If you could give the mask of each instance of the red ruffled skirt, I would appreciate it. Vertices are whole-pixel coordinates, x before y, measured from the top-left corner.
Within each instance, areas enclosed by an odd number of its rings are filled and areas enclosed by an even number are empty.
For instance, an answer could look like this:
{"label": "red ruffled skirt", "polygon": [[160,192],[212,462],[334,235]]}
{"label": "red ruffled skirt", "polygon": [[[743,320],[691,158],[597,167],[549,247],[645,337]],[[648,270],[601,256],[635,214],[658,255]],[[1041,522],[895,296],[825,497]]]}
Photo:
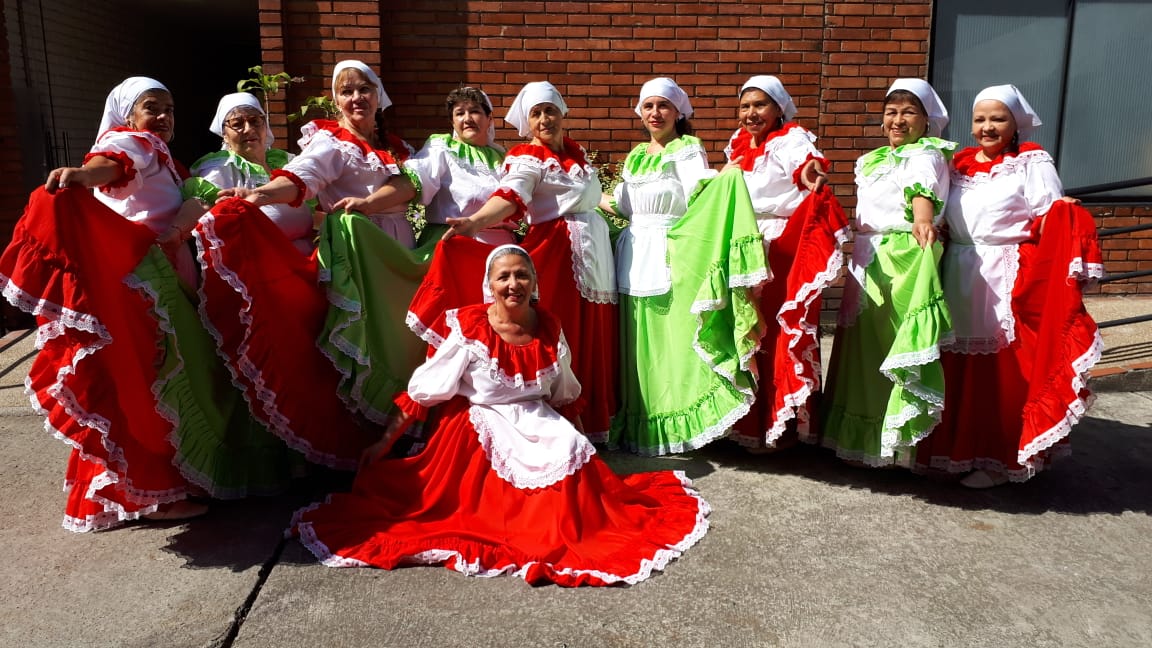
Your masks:
{"label": "red ruffled skirt", "polygon": [[915,468],[920,472],[935,470],[957,473],[980,469],[1007,474],[1011,481],[1025,481],[1046,467],[1053,458],[1070,453],[1068,434],[1090,406],[1092,395],[1087,386],[1087,373],[1100,357],[1103,344],[1096,325],[1082,303],[1082,282],[1103,274],[1094,221],[1087,211],[1058,200],[1048,212],[1043,237],[1039,233],[1040,218],[1035,220],[1030,239],[1019,245],[1019,268],[1012,295],[1012,309],[1015,320],[1015,339],[1009,346],[993,354],[942,353],[945,376],[945,407],[942,420],[934,432],[917,446]]}
{"label": "red ruffled skirt", "polygon": [[159,413],[153,387],[157,380],[160,334],[148,295],[124,283],[155,242],[154,232],[111,211],[84,189],[63,189],[52,195],[40,188],[31,195],[27,209],[0,261],[0,280],[5,298],[38,318],[38,352],[25,383],[34,406],[46,418],[45,428],[73,447],[66,474],[67,499],[64,526],[77,532],[106,528],[156,510],[159,505],[186,497],[188,484],[173,464],[174,448],[168,438],[174,426]]}
{"label": "red ruffled skirt", "polygon": [[218,351],[225,360],[236,386],[243,391],[253,416],[310,461],[341,469],[355,470],[361,451],[377,439],[379,434],[362,426],[338,396],[339,373],[315,343],[323,328],[329,304],[323,288],[318,284],[316,256],[304,257],[266,214],[246,201],[232,199],[218,204],[200,220],[195,232],[203,274],[200,310],[202,319],[216,339]]}
{"label": "red ruffled skirt", "polygon": [[[541,307],[557,316],[561,323],[572,354],[572,369],[582,387],[585,404],[581,417],[584,434],[594,442],[606,442],[611,419],[618,408],[617,386],[619,325],[617,304],[591,302],[582,296],[573,273],[573,256],[567,222],[563,218],[532,226],[521,245],[530,253],[537,271]],[[410,328],[431,344],[436,345],[448,332],[431,330],[432,323],[446,310],[483,302],[482,285],[485,260],[494,247],[463,237],[453,237],[439,245],[427,274],[409,308],[408,323]]]}
{"label": "red ruffled skirt", "polygon": [[302,541],[326,566],[371,566],[388,569],[407,564],[439,564],[467,575],[488,577],[510,572],[533,584],[551,582],[562,586],[632,584],[647,578],[698,541],[707,532],[709,508],[681,472],[665,471],[619,477],[596,455],[566,478],[541,489],[518,489],[497,475],[481,446],[469,416],[469,401],[459,396],[440,407],[436,428],[426,449],[416,457],[375,462],[359,474],[351,493],[331,495],[326,502],[296,512],[292,527]]}
{"label": "red ruffled skirt", "polygon": [[731,437],[743,446],[763,448],[775,446],[793,419],[795,431],[802,440],[814,441],[819,424],[814,419],[816,412],[814,400],[821,388],[821,360],[819,346],[819,323],[822,291],[836,280],[843,264],[842,245],[848,238],[849,227],[844,212],[829,188],[808,195],[791,217],[782,235],[769,243],[767,259],[773,278],[763,285],[759,305],[765,331],[756,358],[758,385],[756,400],[749,414],[735,424]]}

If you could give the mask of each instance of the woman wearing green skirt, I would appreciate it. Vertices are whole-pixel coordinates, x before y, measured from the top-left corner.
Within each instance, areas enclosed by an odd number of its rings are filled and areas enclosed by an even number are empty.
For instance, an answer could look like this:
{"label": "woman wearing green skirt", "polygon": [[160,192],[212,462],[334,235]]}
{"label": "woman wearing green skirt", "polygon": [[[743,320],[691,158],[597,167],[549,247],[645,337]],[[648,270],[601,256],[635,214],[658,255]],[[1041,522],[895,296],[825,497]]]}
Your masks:
{"label": "woman wearing green skirt", "polygon": [[889,144],[860,157],[856,162],[857,204],[857,233],[841,306],[829,373],[822,442],[844,460],[868,466],[909,465],[914,444],[929,434],[940,420],[944,390],[939,346],[951,337],[951,325],[938,271],[942,247],[935,234],[949,190],[948,160],[956,144],[933,137],[948,123],[947,112],[931,86],[920,79],[897,79],[885,98],[882,127]]}
{"label": "woman wearing green skirt", "polygon": [[733,172],[712,180],[694,200],[693,193],[712,176],[700,140],[689,134],[690,98],[669,78],[656,78],[643,85],[635,111],[652,138],[631,150],[623,165],[622,180],[611,197],[606,194],[601,209],[629,218],[630,224],[620,235],[616,244],[617,278],[620,296],[620,377],[621,411],[614,417],[609,441],[641,454],[654,455],[691,450],[728,434],[732,425],[748,412],[756,392],[748,364],[756,345],[757,314],[748,289],[766,281],[765,258],[747,190],[739,173]]}

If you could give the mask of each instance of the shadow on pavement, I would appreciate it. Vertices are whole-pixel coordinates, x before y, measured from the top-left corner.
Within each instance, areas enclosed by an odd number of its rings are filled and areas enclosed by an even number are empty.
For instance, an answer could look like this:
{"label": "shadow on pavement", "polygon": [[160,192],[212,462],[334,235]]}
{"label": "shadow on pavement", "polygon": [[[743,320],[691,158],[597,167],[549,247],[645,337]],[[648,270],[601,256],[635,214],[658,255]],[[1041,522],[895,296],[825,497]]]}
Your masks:
{"label": "shadow on pavement", "polygon": [[1054,466],[1023,484],[1010,484],[982,491],[967,489],[956,483],[913,474],[903,469],[882,470],[853,467],[838,460],[830,450],[804,445],[772,455],[753,457],[731,443],[714,444],[696,452],[697,456],[737,470],[796,476],[852,489],[867,489],[880,494],[915,497],[935,505],[972,510],[994,510],[1006,513],[1035,515],[1050,512],[1084,515],[1097,513],[1120,514],[1128,511],[1152,515],[1152,428],[1086,416],[1072,431],[1072,455],[1056,461]]}

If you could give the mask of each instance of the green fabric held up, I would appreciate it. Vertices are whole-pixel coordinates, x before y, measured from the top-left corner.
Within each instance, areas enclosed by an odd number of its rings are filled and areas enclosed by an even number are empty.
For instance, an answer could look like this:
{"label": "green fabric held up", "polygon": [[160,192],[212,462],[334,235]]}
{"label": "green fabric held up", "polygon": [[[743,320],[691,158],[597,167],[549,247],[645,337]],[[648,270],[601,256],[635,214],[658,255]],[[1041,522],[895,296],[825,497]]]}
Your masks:
{"label": "green fabric held up", "polygon": [[748,366],[758,338],[758,315],[747,285],[750,278],[766,276],[766,263],[761,238],[742,173],[732,171],[710,181],[668,233],[668,254],[672,278],[671,289],[663,295],[639,297],[620,294],[621,328],[621,411],[614,419],[609,441],[642,454],[654,455],[691,450],[726,435],[734,423],[747,413],[755,397],[755,383]]}
{"label": "green fabric held up", "polygon": [[396,409],[392,399],[406,388],[412,373],[426,358],[427,344],[407,328],[406,319],[409,305],[427,271],[436,245],[447,226],[427,224],[414,249],[408,249],[360,214],[342,212],[327,215],[320,231],[318,254],[321,277],[331,304],[325,324],[317,343],[343,376],[339,388],[341,398],[355,411],[376,423],[386,425]]}
{"label": "green fabric held up", "polygon": [[131,282],[154,300],[153,313],[160,323],[161,364],[157,369],[157,382],[153,388],[159,399],[158,408],[162,416],[175,424],[170,439],[176,449],[175,462],[183,476],[215,498],[226,499],[281,493],[286,489],[295,471],[304,464],[304,459],[252,417],[240,391],[232,384],[226,367],[217,355],[214,342],[182,288],[168,259],[158,247],[153,246],[134,271]]}
{"label": "green fabric held up", "polygon": [[910,232],[885,233],[866,272],[866,286],[860,298],[864,306],[852,326],[838,328],[829,373],[829,398],[826,408],[823,444],[836,449],[838,456],[876,466],[895,464],[906,465],[913,459],[915,443],[928,435],[940,420],[945,386],[938,346],[951,336],[951,322],[937,268],[944,249],[939,242],[923,250]]}

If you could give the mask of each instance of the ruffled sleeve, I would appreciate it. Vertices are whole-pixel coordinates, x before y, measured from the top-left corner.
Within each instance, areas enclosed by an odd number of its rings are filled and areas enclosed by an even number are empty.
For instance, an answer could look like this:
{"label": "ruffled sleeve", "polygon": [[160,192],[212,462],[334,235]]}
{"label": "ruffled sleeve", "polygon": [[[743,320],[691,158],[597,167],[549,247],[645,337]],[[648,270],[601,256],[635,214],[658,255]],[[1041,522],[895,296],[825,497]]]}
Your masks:
{"label": "ruffled sleeve", "polygon": [[1063,197],[1064,191],[1052,158],[1048,153],[1037,147],[1036,151],[1022,152],[1022,156],[1026,161],[1024,184],[1024,196],[1034,216],[1044,215],[1048,212],[1055,201]]}
{"label": "ruffled sleeve", "polygon": [[149,166],[156,155],[156,150],[147,138],[138,136],[128,131],[109,131],[100,137],[94,146],[84,159],[85,163],[94,157],[105,157],[117,163],[121,170],[121,177],[116,181],[100,188],[105,193],[115,198],[122,199],[140,190],[146,181],[145,173],[140,172]]}
{"label": "ruffled sleeve", "polygon": [[686,140],[685,146],[674,158],[674,169],[676,176],[683,191],[685,204],[689,202],[691,197],[695,194],[701,182],[716,177],[718,172],[710,168],[705,150],[696,138],[689,140],[684,136],[680,140]]}
{"label": "ruffled sleeve", "polygon": [[434,135],[428,139],[421,150],[404,162],[403,166],[416,188],[420,201],[424,205],[428,205],[440,190],[449,171],[446,157],[447,149],[438,143]]}
{"label": "ruffled sleeve", "polygon": [[525,206],[530,204],[537,186],[544,178],[546,171],[546,165],[528,149],[543,147],[527,147],[522,145],[513,148],[509,153],[505,161],[504,171],[500,183],[500,189],[514,192],[519,199],[519,203]]}
{"label": "ruffled sleeve", "polygon": [[427,361],[415,370],[409,382],[407,393],[411,400],[421,406],[428,408],[447,401],[457,394],[463,377],[469,366],[471,359],[468,349],[463,346],[458,336],[453,335],[448,337]]}
{"label": "ruffled sleeve", "polygon": [[[314,136],[309,137],[302,152],[277,171],[287,172],[299,180],[305,188],[305,195],[298,197],[302,200],[312,199],[324,188],[339,178],[344,171],[345,163],[340,150],[336,145],[336,140],[325,131],[319,131]],[[273,174],[274,178],[285,174]]]}
{"label": "ruffled sleeve", "polygon": [[932,202],[934,213],[934,224],[940,224],[943,214],[943,208],[947,201],[950,185],[948,161],[943,153],[937,148],[925,147],[913,155],[905,157],[900,183],[904,194],[904,219],[909,222],[913,221],[912,201],[917,196],[926,198]]}

